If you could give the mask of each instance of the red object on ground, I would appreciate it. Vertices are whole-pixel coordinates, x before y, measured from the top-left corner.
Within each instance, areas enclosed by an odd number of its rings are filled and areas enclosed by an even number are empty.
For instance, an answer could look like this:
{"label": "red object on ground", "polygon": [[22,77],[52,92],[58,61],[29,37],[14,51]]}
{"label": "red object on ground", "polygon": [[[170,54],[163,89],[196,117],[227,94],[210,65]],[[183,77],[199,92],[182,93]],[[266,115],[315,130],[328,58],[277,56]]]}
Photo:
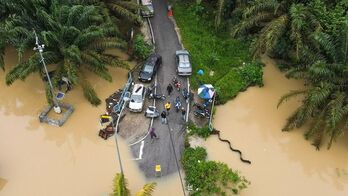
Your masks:
{"label": "red object on ground", "polygon": [[173,12],[171,8],[169,11],[168,9],[168,14],[167,12],[168,17],[172,17],[173,16]]}

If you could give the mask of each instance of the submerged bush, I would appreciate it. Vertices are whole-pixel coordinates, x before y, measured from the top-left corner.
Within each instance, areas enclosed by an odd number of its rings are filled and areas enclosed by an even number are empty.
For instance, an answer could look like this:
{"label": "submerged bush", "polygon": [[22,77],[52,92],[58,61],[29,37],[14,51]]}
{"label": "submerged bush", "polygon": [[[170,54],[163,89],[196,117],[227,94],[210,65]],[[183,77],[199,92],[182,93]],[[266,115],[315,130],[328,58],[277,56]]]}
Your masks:
{"label": "submerged bush", "polygon": [[240,68],[238,71],[241,77],[247,86],[255,86],[253,85],[263,86],[263,74],[262,65],[259,63],[254,62],[252,63],[248,63],[241,67]]}

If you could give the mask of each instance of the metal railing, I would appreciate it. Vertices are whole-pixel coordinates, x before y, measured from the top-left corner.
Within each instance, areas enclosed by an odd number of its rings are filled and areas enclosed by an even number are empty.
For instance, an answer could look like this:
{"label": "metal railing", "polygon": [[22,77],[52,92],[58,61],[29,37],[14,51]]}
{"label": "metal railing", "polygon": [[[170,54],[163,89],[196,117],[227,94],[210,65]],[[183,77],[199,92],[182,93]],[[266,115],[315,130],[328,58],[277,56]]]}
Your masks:
{"label": "metal railing", "polygon": [[121,111],[125,102],[124,98],[126,97],[130,97],[130,93],[129,90],[132,85],[133,80],[132,77],[131,73],[129,73],[128,79],[122,91],[122,93],[118,102],[114,107],[113,110],[118,114],[120,114]]}

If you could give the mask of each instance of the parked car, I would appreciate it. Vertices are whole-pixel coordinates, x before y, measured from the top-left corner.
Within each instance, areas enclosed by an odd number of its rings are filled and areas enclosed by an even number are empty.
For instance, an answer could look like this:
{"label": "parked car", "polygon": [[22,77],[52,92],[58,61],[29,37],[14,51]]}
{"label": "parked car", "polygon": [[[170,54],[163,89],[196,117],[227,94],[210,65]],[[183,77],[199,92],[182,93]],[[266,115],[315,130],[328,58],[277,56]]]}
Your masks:
{"label": "parked car", "polygon": [[157,110],[155,106],[148,106],[147,110],[145,112],[145,117],[151,118],[155,118],[159,116],[160,114],[158,110]]}
{"label": "parked car", "polygon": [[154,16],[154,10],[152,0],[141,0],[141,4],[146,8],[146,10],[142,10],[141,13],[142,17],[150,17]]}
{"label": "parked car", "polygon": [[146,89],[143,84],[135,84],[133,88],[129,103],[129,107],[130,111],[135,112],[141,112],[143,108],[146,91]]}
{"label": "parked car", "polygon": [[150,82],[154,77],[160,65],[161,63],[162,65],[162,57],[159,55],[154,53],[150,55],[143,65],[139,73],[139,75],[138,79],[143,82]]}
{"label": "parked car", "polygon": [[189,52],[186,50],[180,50],[176,51],[176,57],[177,71],[178,75],[183,76],[188,76],[192,74],[192,68],[189,57]]}

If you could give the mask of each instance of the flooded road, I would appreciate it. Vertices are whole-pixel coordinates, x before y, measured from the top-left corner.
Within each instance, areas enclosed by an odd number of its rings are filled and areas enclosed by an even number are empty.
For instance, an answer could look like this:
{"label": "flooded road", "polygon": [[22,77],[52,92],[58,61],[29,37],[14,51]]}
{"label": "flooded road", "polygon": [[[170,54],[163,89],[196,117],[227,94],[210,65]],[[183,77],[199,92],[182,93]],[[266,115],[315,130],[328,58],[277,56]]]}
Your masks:
{"label": "flooded road", "polygon": [[207,140],[205,144],[208,150],[209,159],[221,161],[227,163],[231,168],[239,170],[252,182],[248,189],[242,191],[242,195],[280,195],[284,196],[289,195],[319,195],[323,196],[330,195],[348,195],[348,156],[346,156],[348,149],[348,137],[342,138],[328,151],[324,145],[320,151],[316,151],[314,147],[307,141],[303,137],[304,130],[296,130],[289,132],[281,132],[281,128],[285,123],[288,116],[295,110],[299,103],[299,100],[292,100],[282,105],[278,110],[276,107],[280,97],[291,90],[300,89],[302,85],[300,81],[288,80],[277,70],[270,59],[264,57],[264,61],[267,65],[264,70],[264,82],[265,86],[261,88],[256,87],[250,88],[245,92],[241,93],[233,100],[222,106],[217,107],[217,111],[215,116],[214,125],[221,133],[222,138],[230,140],[234,147],[240,149],[243,153],[243,157],[252,161],[251,165],[245,164],[240,161],[238,155],[229,150],[226,144],[219,141],[216,136],[212,136]]}
{"label": "flooded road", "polygon": [[[9,88],[4,83],[5,73],[0,73],[0,195],[13,196],[21,195],[56,196],[84,195],[91,196],[105,195],[111,192],[113,176],[119,169],[113,137],[106,141],[99,138],[97,133],[99,129],[98,116],[104,112],[104,104],[96,108],[92,106],[83,98],[82,91],[76,89],[68,93],[63,100],[74,105],[75,111],[64,126],[59,128],[39,123],[38,115],[46,103],[43,84],[40,78],[35,74],[27,78],[25,82],[17,81]],[[205,143],[208,149],[209,158],[227,163],[230,167],[241,171],[252,183],[249,188],[243,191],[241,195],[348,195],[348,159],[346,155],[348,148],[348,143],[341,140],[333,145],[332,149],[328,152],[324,147],[318,153],[312,145],[303,139],[302,131],[297,130],[287,133],[279,131],[289,115],[299,103],[293,100],[276,109],[279,97],[290,90],[301,87],[301,82],[285,79],[269,61],[265,69],[265,86],[261,88],[250,88],[225,105],[218,107],[214,122],[216,128],[221,131],[221,136],[231,141],[234,147],[239,148],[247,159],[252,160],[252,166],[240,162],[238,155],[230,151],[225,144],[218,141],[217,136],[211,136]],[[129,187],[134,194],[146,181],[131,156],[127,144],[120,139],[120,148],[125,175],[129,182]],[[113,82],[109,83],[95,76],[91,76],[91,80],[99,96],[102,100],[118,88],[122,87],[126,79],[127,71],[119,69],[112,69]],[[158,184],[154,196],[170,195],[174,196],[181,195],[181,189],[177,174],[157,179]],[[13,50],[7,50],[6,67],[15,64],[16,57]]]}

